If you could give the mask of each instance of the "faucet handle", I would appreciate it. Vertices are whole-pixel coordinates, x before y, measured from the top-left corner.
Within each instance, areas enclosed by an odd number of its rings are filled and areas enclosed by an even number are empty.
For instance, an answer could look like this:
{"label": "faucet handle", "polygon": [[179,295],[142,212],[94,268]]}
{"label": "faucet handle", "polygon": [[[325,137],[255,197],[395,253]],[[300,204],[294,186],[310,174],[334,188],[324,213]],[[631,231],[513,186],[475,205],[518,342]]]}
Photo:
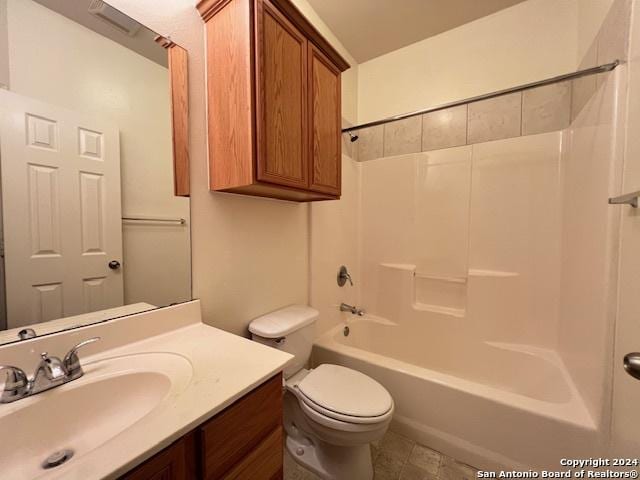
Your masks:
{"label": "faucet handle", "polygon": [[67,372],[68,377],[72,380],[81,377],[84,373],[81,366],[77,353],[79,349],[85,346],[93,343],[101,339],[99,337],[94,337],[83,341],[72,347],[69,351],[65,356],[63,360],[63,364]]}
{"label": "faucet handle", "polygon": [[6,379],[4,385],[3,391],[0,397],[0,403],[8,403],[21,398],[26,394],[29,388],[29,383],[25,372],[20,368],[12,366],[0,366],[0,371],[7,371]]}
{"label": "faucet handle", "polygon": [[348,272],[347,267],[343,265],[343,266],[340,267],[337,277],[337,284],[341,287],[345,285],[348,280],[351,286],[354,286],[351,276]]}

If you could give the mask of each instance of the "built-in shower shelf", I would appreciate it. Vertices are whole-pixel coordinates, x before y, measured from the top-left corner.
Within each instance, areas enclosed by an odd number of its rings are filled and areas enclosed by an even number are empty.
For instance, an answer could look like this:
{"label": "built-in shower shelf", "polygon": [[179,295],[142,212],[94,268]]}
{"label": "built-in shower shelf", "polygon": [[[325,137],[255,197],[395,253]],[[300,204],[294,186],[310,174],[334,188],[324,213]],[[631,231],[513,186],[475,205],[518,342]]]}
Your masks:
{"label": "built-in shower shelf", "polygon": [[466,310],[448,307],[437,305],[432,305],[416,302],[414,302],[413,307],[414,310],[419,311],[435,313],[452,316],[458,318],[464,318],[466,314]]}
{"label": "built-in shower shelf", "polygon": [[385,263],[381,263],[380,266],[391,269],[398,270],[415,272],[416,266],[415,264],[405,264]]}
{"label": "built-in shower shelf", "polygon": [[431,280],[444,282],[455,283],[466,284],[468,278],[464,277],[442,276],[422,273],[418,272],[414,272],[415,277],[420,278]]}
{"label": "built-in shower shelf", "polygon": [[410,290],[411,299],[405,297],[405,303],[408,299],[414,311],[437,314],[457,318],[465,318],[467,303],[469,283],[470,278],[483,279],[506,279],[520,277],[520,273],[500,270],[480,269],[469,269],[466,276],[443,275],[435,273],[429,273],[422,271],[417,271],[417,265],[400,263],[381,263],[380,266],[401,273],[403,280],[396,276],[388,276],[383,271],[382,282],[391,282],[389,286],[399,282]]}
{"label": "built-in shower shelf", "polygon": [[501,271],[491,270],[471,269],[468,273],[468,277],[491,277],[502,278],[515,277],[519,276],[519,273],[515,272]]}

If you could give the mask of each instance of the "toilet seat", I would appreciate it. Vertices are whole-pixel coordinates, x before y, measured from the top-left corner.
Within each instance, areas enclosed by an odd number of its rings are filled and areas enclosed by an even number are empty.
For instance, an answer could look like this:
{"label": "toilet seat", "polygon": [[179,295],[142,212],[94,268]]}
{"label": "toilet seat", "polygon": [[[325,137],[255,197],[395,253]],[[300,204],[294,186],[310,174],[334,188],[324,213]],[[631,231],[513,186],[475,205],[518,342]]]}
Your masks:
{"label": "toilet seat", "polygon": [[[358,417],[341,414],[321,407],[311,401],[300,393],[298,397],[301,407],[306,413],[317,421],[326,425],[335,428],[343,430],[360,430],[360,428],[350,428],[353,427],[361,427],[365,429],[367,425],[377,425],[385,422],[391,418],[394,410],[392,406],[388,412],[383,415],[374,417]],[[342,424],[345,428],[340,428]]]}
{"label": "toilet seat", "polygon": [[296,385],[299,399],[304,409],[309,413],[314,413],[335,420],[352,424],[376,424],[384,422],[390,418],[393,413],[393,400],[385,388],[373,379],[362,373],[342,366],[329,364],[322,364],[310,372]]}

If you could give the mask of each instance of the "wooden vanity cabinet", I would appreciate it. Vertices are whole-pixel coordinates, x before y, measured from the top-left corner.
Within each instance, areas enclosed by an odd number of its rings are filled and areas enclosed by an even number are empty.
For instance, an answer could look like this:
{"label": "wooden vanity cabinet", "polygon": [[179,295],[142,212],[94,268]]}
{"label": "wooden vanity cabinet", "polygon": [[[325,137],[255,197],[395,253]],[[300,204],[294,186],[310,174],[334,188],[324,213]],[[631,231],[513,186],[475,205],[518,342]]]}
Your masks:
{"label": "wooden vanity cabinet", "polygon": [[214,417],[187,434],[153,457],[123,476],[120,480],[229,480],[236,479],[271,480],[282,479],[283,475],[282,385],[282,378],[279,374],[243,397]]}
{"label": "wooden vanity cabinet", "polygon": [[197,459],[195,446],[196,438],[196,432],[191,432],[180,439],[153,457],[123,476],[120,480],[192,480],[199,479],[197,468]]}
{"label": "wooden vanity cabinet", "polygon": [[341,100],[340,75],[349,65],[303,16],[289,0],[201,0],[197,7],[206,23],[209,157],[210,190],[247,194],[299,201],[338,199],[341,193]]}

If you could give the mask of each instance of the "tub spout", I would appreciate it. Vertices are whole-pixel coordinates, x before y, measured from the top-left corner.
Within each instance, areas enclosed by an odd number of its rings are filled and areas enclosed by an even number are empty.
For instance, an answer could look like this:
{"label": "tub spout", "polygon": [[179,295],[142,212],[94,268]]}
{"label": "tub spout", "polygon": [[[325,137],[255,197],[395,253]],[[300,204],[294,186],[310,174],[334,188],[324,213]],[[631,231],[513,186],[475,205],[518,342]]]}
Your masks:
{"label": "tub spout", "polygon": [[340,311],[346,312],[350,312],[350,313],[355,315],[362,316],[365,314],[365,311],[354,306],[344,303],[343,302],[340,306]]}

